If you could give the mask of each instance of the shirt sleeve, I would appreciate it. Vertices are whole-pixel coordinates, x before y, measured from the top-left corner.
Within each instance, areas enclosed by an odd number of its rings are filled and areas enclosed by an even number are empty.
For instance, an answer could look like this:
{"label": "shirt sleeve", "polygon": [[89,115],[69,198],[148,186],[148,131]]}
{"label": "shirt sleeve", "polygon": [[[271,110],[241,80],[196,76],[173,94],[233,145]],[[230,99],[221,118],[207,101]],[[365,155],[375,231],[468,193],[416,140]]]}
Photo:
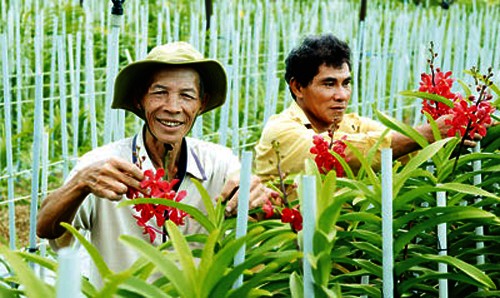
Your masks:
{"label": "shirt sleeve", "polygon": [[[301,123],[294,121],[275,121],[268,123],[264,130],[260,140],[256,148],[256,173],[265,181],[278,177],[277,162],[277,156],[275,151],[272,146],[273,141],[279,142],[279,149],[281,160],[280,166],[283,174],[304,172],[305,167],[304,163],[307,158],[314,159],[315,155],[310,153],[310,149],[313,145],[313,137],[316,133],[312,128],[310,129]],[[384,136],[385,126],[371,119],[360,117],[354,114],[346,114],[339,128],[334,134],[334,139],[339,139],[345,136],[347,141],[358,150],[365,158],[380,139],[380,146],[378,146],[371,162],[371,166],[377,171],[380,166],[380,153],[382,148],[390,147],[391,140],[389,133]],[[348,148],[346,154],[352,169],[356,172],[360,166],[360,162]],[[323,137],[327,137],[327,133],[322,133]]]}
{"label": "shirt sleeve", "polygon": [[255,163],[256,173],[262,180],[267,181],[272,179],[278,177],[278,172],[277,168],[278,160],[278,155],[272,144],[275,141],[279,144],[280,167],[283,174],[293,174],[302,172],[305,167],[305,160],[309,158],[314,158],[313,154],[310,153],[310,149],[313,145],[312,141],[315,134],[314,130],[309,129],[300,123],[292,121],[278,121],[268,123],[264,130],[260,140],[256,147],[256,158]]}
{"label": "shirt sleeve", "polygon": [[[347,114],[344,118],[337,134],[336,138],[340,138],[344,135],[346,135],[346,140],[359,151],[364,157],[368,157],[371,149],[376,147],[371,163],[371,167],[375,170],[380,170],[381,152],[382,148],[389,148],[391,145],[391,140],[390,133],[384,133],[388,130],[384,125],[369,118],[359,116],[355,114]],[[346,151],[346,156],[350,159],[349,163],[355,172],[360,168],[360,162],[348,148]],[[380,142],[378,146],[376,144]]]}

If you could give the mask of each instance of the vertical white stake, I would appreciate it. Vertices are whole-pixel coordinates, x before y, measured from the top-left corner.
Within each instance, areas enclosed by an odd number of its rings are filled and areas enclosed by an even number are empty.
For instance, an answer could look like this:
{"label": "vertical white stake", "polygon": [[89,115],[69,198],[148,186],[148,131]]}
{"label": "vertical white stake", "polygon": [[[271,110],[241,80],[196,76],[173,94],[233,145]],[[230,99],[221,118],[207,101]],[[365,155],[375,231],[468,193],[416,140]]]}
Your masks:
{"label": "vertical white stake", "polygon": [[59,251],[58,258],[58,262],[59,266],[58,271],[58,275],[56,287],[57,291],[57,298],[74,297],[81,297],[81,278],[80,261],[77,250],[70,248],[64,248]]}
{"label": "vertical white stake", "polygon": [[314,279],[310,262],[308,256],[313,254],[313,239],[316,223],[316,182],[315,177],[306,175],[302,179],[302,184],[303,186],[301,195],[302,197],[303,229],[303,251],[304,291],[304,297],[314,297]]}
{"label": "vertical white stake", "polygon": [[6,146],[5,151],[6,149],[7,170],[8,178],[7,182],[8,186],[7,198],[8,200],[9,224],[9,246],[11,250],[15,249],[16,234],[15,225],[15,215],[14,192],[14,175],[12,149],[12,134],[11,111],[11,93],[9,77],[7,39],[5,34],[0,34],[0,40],[2,69],[3,85],[5,126]]}
{"label": "vertical white stake", "polygon": [[[252,151],[244,151],[242,154],[242,162],[240,176],[240,184],[238,200],[237,217],[236,235],[236,239],[243,237],[247,234],[248,217],[249,207],[250,185],[251,172],[252,164]],[[244,262],[246,246],[245,243],[239,250],[236,255],[234,261],[234,267]],[[233,288],[239,288],[243,283],[243,275],[240,275],[235,283],[234,282]]]}
{"label": "vertical white stake", "polygon": [[[480,173],[477,173],[473,178],[473,184],[477,186],[481,184],[482,182],[482,177]],[[473,171],[476,172],[481,171],[481,160],[474,160],[473,163]],[[483,255],[479,255],[476,257],[476,261],[478,265],[482,265],[485,264],[485,256]],[[478,226],[480,227],[476,227],[475,232],[477,236],[483,236],[484,234],[484,227],[482,226]],[[484,243],[483,241],[479,241],[477,242],[476,243],[476,249],[480,249],[484,248]],[[478,142],[476,146],[472,149],[474,153],[479,153],[481,149],[480,147],[480,143]],[[477,196],[475,200],[476,203],[481,201],[482,200],[480,196]]]}
{"label": "vertical white stake", "polygon": [[388,298],[393,297],[394,290],[393,271],[394,264],[393,253],[393,199],[392,164],[392,149],[388,148],[386,149],[382,149],[381,154],[382,188],[382,226],[383,248],[383,297]]}
{"label": "vertical white stake", "polygon": [[[447,223],[442,223],[437,225],[438,235],[438,243],[439,255],[447,255]],[[439,298],[448,298],[448,279],[439,279]],[[437,207],[446,207],[446,192],[441,191],[437,193]],[[438,263],[438,269],[440,273],[444,273],[448,272],[448,268],[447,264],[443,263]]]}

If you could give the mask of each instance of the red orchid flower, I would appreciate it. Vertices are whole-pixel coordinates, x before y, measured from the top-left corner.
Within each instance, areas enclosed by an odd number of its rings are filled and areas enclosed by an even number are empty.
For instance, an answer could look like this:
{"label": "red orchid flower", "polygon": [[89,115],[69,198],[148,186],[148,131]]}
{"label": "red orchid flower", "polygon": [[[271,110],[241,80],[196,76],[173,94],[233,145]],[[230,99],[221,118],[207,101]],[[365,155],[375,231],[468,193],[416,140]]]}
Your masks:
{"label": "red orchid flower", "polygon": [[291,225],[293,230],[298,232],[298,231],[302,230],[303,226],[302,227],[303,219],[298,209],[293,208],[293,209],[288,208],[284,208],[282,211],[281,221],[284,223],[291,223]]}
{"label": "red orchid flower", "polygon": [[271,218],[274,214],[274,208],[270,200],[268,199],[266,199],[266,200],[263,206],[262,205],[262,210],[263,210],[265,214],[265,218],[267,219]]}
{"label": "red orchid flower", "polygon": [[153,243],[157,233],[163,234],[161,231],[147,224],[147,221],[145,221],[141,218],[137,216],[133,215],[133,216],[137,221],[138,226],[142,227],[144,229],[143,234],[149,234],[150,239],[150,243]]}

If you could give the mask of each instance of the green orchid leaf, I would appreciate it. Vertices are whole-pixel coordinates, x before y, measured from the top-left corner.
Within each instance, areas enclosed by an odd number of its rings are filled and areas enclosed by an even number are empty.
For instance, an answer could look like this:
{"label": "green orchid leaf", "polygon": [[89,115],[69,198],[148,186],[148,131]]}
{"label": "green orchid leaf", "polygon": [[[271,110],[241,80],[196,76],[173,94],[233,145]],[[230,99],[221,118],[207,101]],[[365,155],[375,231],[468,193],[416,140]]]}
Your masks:
{"label": "green orchid leaf", "polygon": [[376,246],[377,247],[382,247],[382,238],[380,234],[380,233],[367,230],[359,229],[353,229],[355,230],[347,231],[338,231],[337,234],[339,238],[358,239],[364,240]]}
{"label": "green orchid leaf", "polygon": [[316,266],[313,271],[314,281],[316,286],[328,286],[329,279],[332,265],[330,254],[330,250],[324,250],[315,256],[317,260],[316,261]]}
{"label": "green orchid leaf", "polygon": [[332,201],[335,193],[336,187],[336,175],[335,171],[330,171],[325,177],[323,182],[323,186],[319,185],[317,201],[317,215],[321,214],[327,207]]}
{"label": "green orchid leaf", "polygon": [[23,289],[27,296],[27,297],[38,298],[42,298],[53,297],[55,293],[54,288],[45,283],[37,277],[35,273],[22,258],[13,251],[12,251],[2,244],[0,244],[0,253],[7,261],[11,268],[15,273],[20,282],[23,286]]}
{"label": "green orchid leaf", "polygon": [[217,284],[226,273],[228,269],[233,262],[236,255],[241,247],[250,239],[263,232],[263,228],[256,228],[251,230],[243,237],[237,239],[233,239],[224,245],[214,256],[211,267],[210,272],[203,281],[198,281],[200,287],[209,293],[215,288]]}
{"label": "green orchid leaf", "polygon": [[367,242],[361,242],[355,241],[357,242],[352,242],[351,244],[358,249],[372,258],[378,260],[382,259],[383,251],[379,248],[382,246],[378,246],[375,244]]}
{"label": "green orchid leaf", "polygon": [[[442,255],[425,254],[421,255],[412,257],[412,267],[422,263],[431,261],[437,263],[444,263],[449,265],[464,273],[467,276],[471,278],[482,286],[491,289],[496,289],[495,283],[491,279],[491,278],[476,267],[468,263],[456,258],[452,256]],[[397,268],[396,274],[400,274],[409,269],[407,264],[403,268]],[[455,276],[461,279],[458,275],[449,275],[450,278]],[[402,270],[406,269],[405,271]]]}
{"label": "green orchid leaf", "polygon": [[348,141],[346,140],[345,142],[348,148],[354,156],[360,163],[361,164],[361,168],[363,168],[367,176],[369,181],[374,188],[374,191],[378,191],[378,185],[380,185],[380,183],[377,176],[374,171],[371,165],[368,161],[366,157],[360,152],[360,150],[353,145]]}
{"label": "green orchid leaf", "polygon": [[407,90],[409,91],[403,91],[399,92],[399,94],[404,96],[411,97],[416,97],[418,98],[430,100],[442,103],[446,105],[451,108],[455,107],[454,106],[453,101],[445,97],[436,94],[426,93],[428,92],[412,91]]}
{"label": "green orchid leaf", "polygon": [[335,237],[335,233],[331,233],[333,234],[332,236],[328,235],[326,235],[323,231],[319,230],[316,230],[313,236],[313,253],[316,255],[325,250],[329,251],[332,249],[334,237]]}
{"label": "green orchid leaf", "polygon": [[197,179],[191,178],[191,180],[195,185],[199,192],[204,204],[207,214],[208,219],[214,224],[214,227],[218,222],[218,220],[214,206],[213,200],[210,196],[206,189],[203,186]]}
{"label": "green orchid leaf", "polygon": [[[58,264],[57,262],[46,257],[41,256],[36,254],[25,252],[17,252],[21,257],[29,262],[31,262],[39,265],[54,272],[57,272]],[[81,278],[81,290],[86,296],[93,297],[97,294],[96,288],[85,278]]]}
{"label": "green orchid leaf", "polygon": [[393,179],[394,183],[394,197],[396,197],[400,190],[406,182],[409,177],[411,177],[412,173],[428,160],[430,159],[440,150],[447,144],[450,139],[442,139],[444,140],[437,141],[431,144],[419,151],[417,155],[410,159],[410,160],[406,165],[401,172],[395,175]]}
{"label": "green orchid leaf", "polygon": [[94,246],[82,235],[71,225],[67,223],[61,222],[61,226],[67,229],[82,245],[86,250],[90,256],[93,262],[101,276],[102,280],[108,277],[112,272],[107,265],[101,256],[101,255],[95,246]]}
{"label": "green orchid leaf", "polygon": [[208,219],[206,215],[201,211],[195,207],[179,202],[174,202],[176,201],[166,199],[158,198],[139,198],[132,200],[124,200],[119,203],[118,207],[128,206],[132,206],[138,204],[157,204],[166,206],[173,207],[186,212],[205,228],[209,232],[215,229],[215,225]]}
{"label": "green orchid leaf", "polygon": [[456,80],[462,88],[464,90],[465,94],[464,98],[468,98],[472,95],[472,91],[467,84],[463,80],[459,79]]}
{"label": "green orchid leaf", "polygon": [[37,264],[54,272],[57,272],[58,264],[57,262],[53,260],[46,257],[43,257],[39,255],[27,252],[20,251],[16,253],[29,262],[31,262]]}
{"label": "green orchid leaf", "polygon": [[352,294],[355,294],[357,298],[358,297],[364,294],[368,295],[370,297],[382,297],[382,293],[380,289],[381,288],[374,287],[373,285],[369,285],[349,284],[343,283],[342,286],[345,290],[352,290]]}
{"label": "green orchid leaf", "polygon": [[148,297],[169,298],[173,297],[164,292],[158,287],[153,285],[145,280],[137,278],[132,276],[127,279],[121,284],[120,284],[119,288],[128,291],[129,293],[133,293],[142,297]]}
{"label": "green orchid leaf", "polygon": [[381,225],[382,219],[378,216],[374,214],[366,212],[357,212],[353,213],[348,213],[340,215],[339,220],[340,221],[344,221],[361,222],[370,223],[376,225]]}
{"label": "green orchid leaf", "polygon": [[7,286],[0,283],[0,297],[23,297],[23,291],[17,289],[11,288]]}
{"label": "green orchid leaf", "polygon": [[290,287],[291,297],[296,298],[303,298],[304,296],[303,281],[301,277],[294,271],[290,276],[290,280],[289,285]]}
{"label": "green orchid leaf", "polygon": [[[156,248],[143,240],[129,235],[121,235],[120,240],[137,251],[139,254],[152,263],[156,265],[157,269],[170,281],[180,297],[195,297],[194,289],[197,285],[190,284],[189,280],[187,280],[175,261],[168,257]],[[179,252],[177,253],[181,254],[184,252]]]}
{"label": "green orchid leaf", "polygon": [[339,191],[336,196],[334,192],[332,195],[334,195],[333,200],[330,204],[319,216],[317,220],[317,230],[323,231],[330,241],[332,241],[332,234],[335,230],[335,226],[342,209],[342,205],[348,201],[353,199],[355,193],[348,192],[344,191]]}
{"label": "green orchid leaf", "polygon": [[173,246],[179,257],[179,262],[186,280],[189,280],[189,283],[192,284],[197,295],[199,295],[201,290],[199,287],[194,286],[199,285],[198,280],[197,272],[193,256],[191,252],[191,249],[183,236],[180,232],[178,227],[171,221],[166,221],[165,225],[167,229],[169,237],[173,244]]}
{"label": "green orchid leaf", "polygon": [[[335,157],[342,166],[343,170],[344,168],[345,176],[350,179],[355,179],[355,176],[351,168],[345,159],[337,153],[332,150],[328,151]],[[335,171],[330,171],[333,172]]]}
{"label": "green orchid leaf", "polygon": [[418,210],[394,220],[393,224],[395,230],[418,217],[427,217],[428,219],[424,222],[413,225],[411,229],[397,238],[394,242],[394,255],[397,256],[409,242],[423,231],[433,228],[441,223],[449,223],[462,220],[477,220],[486,223],[492,223],[496,218],[494,214],[473,207],[453,206],[448,207],[436,207],[425,210]]}
{"label": "green orchid leaf", "polygon": [[106,279],[104,280],[104,284],[100,291],[95,296],[95,298],[102,298],[111,297],[115,296],[118,290],[120,285],[124,283],[131,275],[131,274],[132,273],[127,270],[114,274],[108,275]]}
{"label": "green orchid leaf", "polygon": [[416,142],[421,148],[425,148],[429,143],[417,130],[410,126],[400,121],[386,115],[382,113],[375,109],[374,108],[374,112],[379,120],[387,127],[404,135],[410,138]]}
{"label": "green orchid leaf", "polygon": [[289,265],[292,260],[296,259],[299,255],[299,252],[293,251],[287,254],[281,253],[283,252],[273,254],[275,257],[272,262],[266,264],[262,271],[257,274],[252,276],[252,278],[245,280],[242,286],[238,288],[234,289],[229,292],[228,297],[236,297],[234,298],[242,297],[246,297],[249,292],[253,289],[258,287],[262,281],[278,272],[282,268]]}
{"label": "green orchid leaf", "polygon": [[[490,160],[494,160],[496,161],[500,160],[500,155],[496,153],[486,152],[481,152],[479,153],[472,153],[460,156],[457,165],[457,169],[472,162],[476,160],[486,161]],[[455,159],[445,162],[439,170],[437,177],[439,181],[443,181],[451,175],[454,165]]]}
{"label": "green orchid leaf", "polygon": [[215,252],[215,248],[220,236],[220,231],[215,228],[210,234],[204,244],[202,251],[201,259],[198,268],[199,274],[199,278],[202,279],[208,274],[210,274],[210,269],[212,265],[213,257]]}

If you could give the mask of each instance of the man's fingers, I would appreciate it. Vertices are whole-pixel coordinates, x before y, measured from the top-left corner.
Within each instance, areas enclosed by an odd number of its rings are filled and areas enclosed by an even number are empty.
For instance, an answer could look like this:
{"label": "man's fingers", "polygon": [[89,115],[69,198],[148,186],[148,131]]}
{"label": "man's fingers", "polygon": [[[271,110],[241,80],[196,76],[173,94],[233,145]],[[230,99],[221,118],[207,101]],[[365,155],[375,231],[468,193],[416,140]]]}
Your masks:
{"label": "man's fingers", "polygon": [[464,141],[464,145],[467,147],[474,147],[478,144],[474,141],[465,139],[467,140]]}
{"label": "man's fingers", "polygon": [[239,181],[234,179],[229,179],[224,186],[220,195],[222,203],[223,202],[230,200],[234,195],[238,189],[239,185]]}
{"label": "man's fingers", "polygon": [[232,195],[228,202],[227,202],[225,210],[225,215],[227,216],[231,216],[235,214],[236,214],[238,203],[238,198],[239,192],[238,188],[235,188],[235,192],[234,195]]}

